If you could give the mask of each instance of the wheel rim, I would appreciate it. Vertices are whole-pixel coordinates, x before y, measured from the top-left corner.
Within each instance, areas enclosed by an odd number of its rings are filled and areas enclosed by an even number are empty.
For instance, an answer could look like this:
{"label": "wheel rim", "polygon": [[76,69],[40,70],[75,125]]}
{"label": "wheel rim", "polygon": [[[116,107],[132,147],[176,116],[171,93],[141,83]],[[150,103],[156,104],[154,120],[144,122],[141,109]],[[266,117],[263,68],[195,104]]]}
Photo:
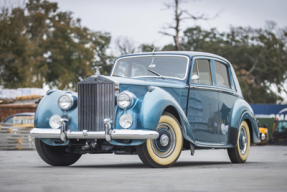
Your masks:
{"label": "wheel rim", "polygon": [[239,142],[239,146],[240,152],[243,156],[246,152],[247,150],[248,141],[246,140],[248,139],[247,137],[247,133],[245,127],[241,127],[240,129]]}
{"label": "wheel rim", "polygon": [[176,137],[175,133],[173,129],[169,124],[165,123],[160,123],[157,128],[157,132],[159,133],[159,137],[155,140],[152,140],[151,142],[151,146],[154,153],[159,157],[164,158],[170,156],[173,152],[175,148],[176,144]]}

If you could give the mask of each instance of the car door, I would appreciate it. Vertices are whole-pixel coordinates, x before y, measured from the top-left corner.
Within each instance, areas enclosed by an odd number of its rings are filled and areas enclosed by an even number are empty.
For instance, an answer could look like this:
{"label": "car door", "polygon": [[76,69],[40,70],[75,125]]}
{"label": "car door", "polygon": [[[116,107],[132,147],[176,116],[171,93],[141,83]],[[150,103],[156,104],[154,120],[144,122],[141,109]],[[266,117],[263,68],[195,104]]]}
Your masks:
{"label": "car door", "polygon": [[199,80],[197,81],[190,79],[190,84],[188,100],[188,104],[187,115],[188,119],[193,131],[196,142],[201,142],[218,143],[218,125],[219,120],[218,105],[218,92],[217,92],[212,71],[213,70],[212,60],[208,58],[193,58],[192,63],[191,77],[195,75],[199,76]]}
{"label": "car door", "polygon": [[219,93],[218,95],[219,113],[219,132],[218,137],[219,143],[225,144],[228,142],[229,128],[231,120],[231,113],[235,102],[238,98],[231,71],[228,63],[225,62],[220,60],[214,60],[215,76],[216,85]]}

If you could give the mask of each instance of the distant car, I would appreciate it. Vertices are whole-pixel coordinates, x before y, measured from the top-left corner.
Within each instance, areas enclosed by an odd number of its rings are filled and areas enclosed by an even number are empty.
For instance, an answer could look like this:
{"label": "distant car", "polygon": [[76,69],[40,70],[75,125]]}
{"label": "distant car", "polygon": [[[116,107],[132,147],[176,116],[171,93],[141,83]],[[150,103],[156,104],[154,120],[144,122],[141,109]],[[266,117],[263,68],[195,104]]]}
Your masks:
{"label": "distant car", "polygon": [[260,135],[266,135],[264,137],[266,138],[263,138],[259,144],[263,144],[262,145],[267,143],[269,139],[268,129],[266,125],[261,125],[258,123],[260,137],[263,137]]}
{"label": "distant car", "polygon": [[26,117],[24,116],[29,117],[34,117],[35,115],[35,113],[28,112],[26,113],[19,113],[11,115],[2,121],[2,123],[13,124],[13,117]]}
{"label": "distant car", "polygon": [[170,167],[176,162],[180,155],[182,150],[190,150],[193,156],[195,149],[227,149],[231,162],[236,163],[244,163],[247,159],[251,143],[260,143],[259,131],[253,111],[249,104],[243,98],[242,93],[232,65],[226,59],[213,54],[198,52],[155,52],[122,56],[116,59],[110,76],[94,75],[78,83],[78,93],[56,90],[48,91],[46,96],[40,102],[35,115],[35,127],[30,133],[35,139],[36,148],[40,156],[46,163],[56,166],[66,166],[75,163],[83,154],[92,153],[138,154],[143,163],[151,167]]}
{"label": "distant car", "polygon": [[272,131],[272,138],[271,136],[270,142],[271,144],[282,145],[287,145],[287,121],[285,120],[279,120],[276,118],[274,122],[273,128]]}

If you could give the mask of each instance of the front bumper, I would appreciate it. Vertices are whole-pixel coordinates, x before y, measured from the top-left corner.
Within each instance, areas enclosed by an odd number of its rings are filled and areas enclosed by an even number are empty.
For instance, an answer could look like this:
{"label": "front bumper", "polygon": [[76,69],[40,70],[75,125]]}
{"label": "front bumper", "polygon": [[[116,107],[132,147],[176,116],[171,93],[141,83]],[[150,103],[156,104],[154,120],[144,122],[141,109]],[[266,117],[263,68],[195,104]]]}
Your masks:
{"label": "front bumper", "polygon": [[[115,130],[111,130],[108,134],[110,135],[111,139],[157,139],[159,135],[158,132],[154,131],[134,130],[114,129]],[[104,132],[106,131],[98,131],[98,132],[82,130],[84,131],[73,131],[67,130],[66,135],[67,139],[106,139],[107,133]],[[62,139],[61,138],[61,130],[59,129],[36,128],[35,128],[33,128],[30,132],[31,137],[38,138]]]}

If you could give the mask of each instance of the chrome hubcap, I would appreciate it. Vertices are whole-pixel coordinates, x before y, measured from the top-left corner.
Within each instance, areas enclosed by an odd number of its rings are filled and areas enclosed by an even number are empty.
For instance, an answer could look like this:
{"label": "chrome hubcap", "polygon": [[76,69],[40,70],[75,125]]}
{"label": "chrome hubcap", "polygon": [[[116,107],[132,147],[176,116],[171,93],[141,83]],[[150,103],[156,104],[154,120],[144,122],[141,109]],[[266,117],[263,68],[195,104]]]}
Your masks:
{"label": "chrome hubcap", "polygon": [[169,142],[169,137],[165,134],[163,134],[160,138],[160,142],[162,146],[167,146]]}
{"label": "chrome hubcap", "polygon": [[165,123],[160,123],[156,129],[159,134],[159,138],[155,140],[150,140],[152,149],[155,154],[159,157],[164,158],[170,156],[173,152],[175,148],[176,144],[176,137],[175,133],[173,129],[169,124]]}
{"label": "chrome hubcap", "polygon": [[247,139],[244,135],[242,138],[242,142],[244,146],[247,142]]}
{"label": "chrome hubcap", "polygon": [[240,152],[243,156],[246,152],[247,150],[248,141],[247,134],[245,127],[241,127],[240,129],[239,136],[239,146]]}

